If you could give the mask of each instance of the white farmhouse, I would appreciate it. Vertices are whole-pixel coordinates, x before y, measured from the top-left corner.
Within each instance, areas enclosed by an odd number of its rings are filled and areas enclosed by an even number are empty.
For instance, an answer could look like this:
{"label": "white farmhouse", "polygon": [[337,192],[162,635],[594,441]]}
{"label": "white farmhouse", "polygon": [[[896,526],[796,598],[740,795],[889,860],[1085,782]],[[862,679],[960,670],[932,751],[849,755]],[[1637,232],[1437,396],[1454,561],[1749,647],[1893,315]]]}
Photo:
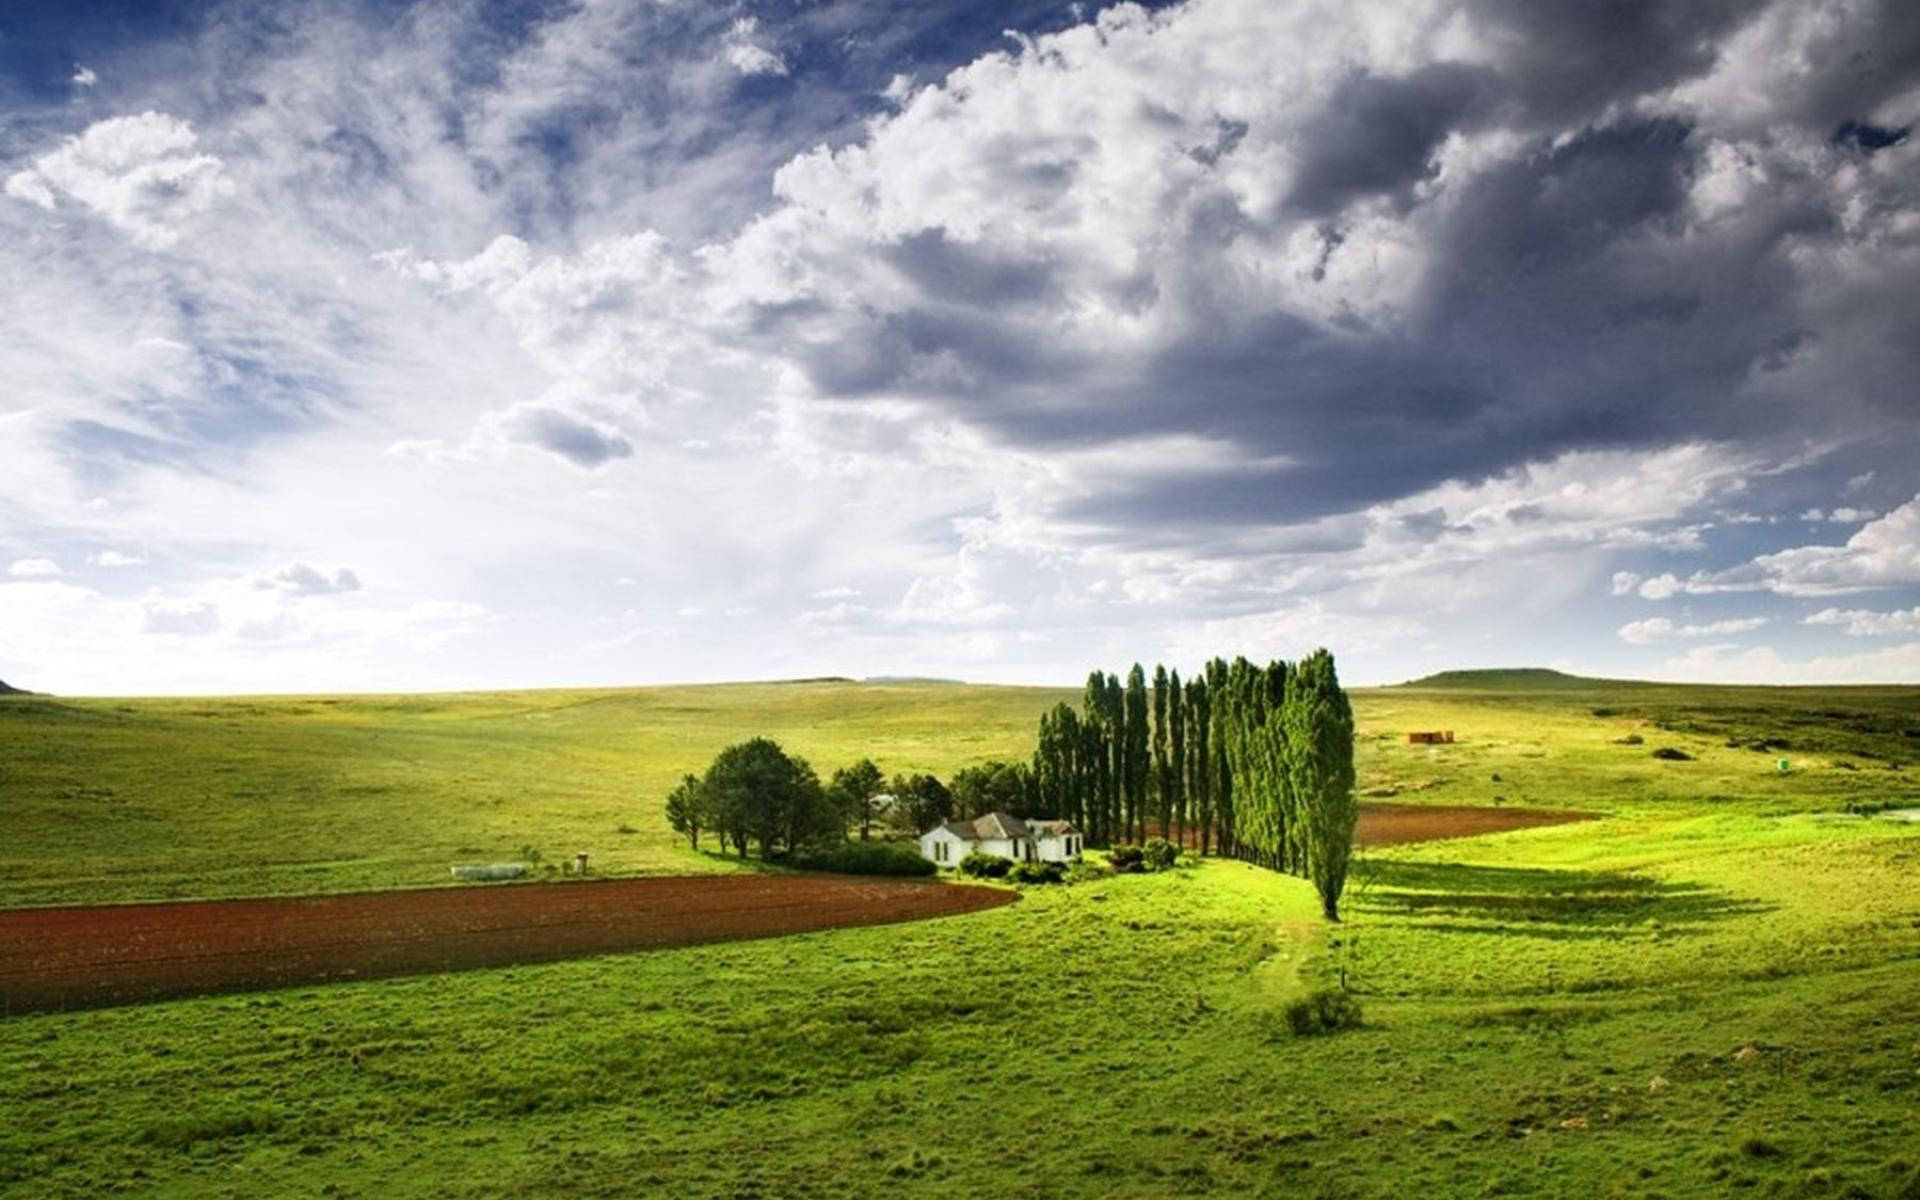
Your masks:
{"label": "white farmhouse", "polygon": [[1017,861],[1042,862],[1069,862],[1081,856],[1084,836],[1066,820],[1023,820],[1002,812],[993,812],[972,821],[948,821],[923,834],[919,841],[923,856],[943,867],[954,867],[969,853],[976,852]]}

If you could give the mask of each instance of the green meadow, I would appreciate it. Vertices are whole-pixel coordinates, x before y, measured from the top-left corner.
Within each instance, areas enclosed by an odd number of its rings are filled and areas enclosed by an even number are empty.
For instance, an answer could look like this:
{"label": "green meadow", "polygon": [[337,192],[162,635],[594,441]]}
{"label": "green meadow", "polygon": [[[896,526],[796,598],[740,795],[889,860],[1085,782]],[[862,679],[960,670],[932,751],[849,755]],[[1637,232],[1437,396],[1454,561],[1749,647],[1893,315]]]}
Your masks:
{"label": "green meadow", "polygon": [[[1353,1196],[1920,1196],[1920,827],[1885,815],[1920,801],[1920,689],[1738,689],[1595,683],[1529,673],[1482,673],[1354,694],[1362,792],[1397,802],[1587,809],[1598,820],[1363,853],[1350,883],[1347,921],[1326,926],[1308,884],[1227,861],[1025,892],[1018,905],[939,921],[514,968],[0,1020],[0,1194],[226,1196]],[[430,697],[0,702],[0,905],[441,885],[450,861],[587,848],[609,873],[741,869],[677,847],[658,813],[663,790],[730,740],[768,733],[824,771],[869,754],[890,774],[1026,754],[1038,713],[1070,692],[938,685],[801,684]],[[1344,978],[1366,1010],[1362,1028],[1299,1038],[1281,1016],[1288,1001]],[[1406,730],[1453,729],[1453,745],[1407,746]]]}

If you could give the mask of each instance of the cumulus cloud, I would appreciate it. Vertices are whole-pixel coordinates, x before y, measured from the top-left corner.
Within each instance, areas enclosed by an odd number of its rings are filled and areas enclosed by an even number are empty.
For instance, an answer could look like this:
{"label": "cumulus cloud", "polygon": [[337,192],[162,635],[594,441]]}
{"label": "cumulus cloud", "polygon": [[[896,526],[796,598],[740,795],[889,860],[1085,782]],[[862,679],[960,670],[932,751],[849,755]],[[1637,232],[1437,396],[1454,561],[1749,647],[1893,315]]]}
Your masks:
{"label": "cumulus cloud", "polygon": [[1767,625],[1769,619],[1762,617],[1734,618],[1698,624],[1679,625],[1667,618],[1658,617],[1628,623],[1619,628],[1617,635],[1624,641],[1635,644],[1648,644],[1679,638],[1724,637],[1753,631]]}
{"label": "cumulus cloud", "polygon": [[1839,626],[1848,636],[1880,636],[1896,634],[1920,634],[1920,605],[1912,609],[1886,612],[1872,610],[1827,608],[1806,617],[1804,623],[1817,626]]}
{"label": "cumulus cloud", "polygon": [[1842,506],[1829,510],[1816,507],[1809,509],[1800,516],[1803,521],[1815,523],[1829,522],[1840,524],[1851,524],[1873,520],[1878,514],[1872,510]]}
{"label": "cumulus cloud", "polygon": [[1662,661],[1654,677],[1676,681],[1767,684],[1909,683],[1920,676],[1920,640],[1857,654],[1821,655],[1799,658],[1783,655],[1770,646],[1743,647],[1737,644],[1712,644],[1692,648],[1684,655]]}
{"label": "cumulus cloud", "polygon": [[17,559],[9,566],[8,575],[17,578],[39,578],[63,575],[62,568],[53,560],[42,557]]}
{"label": "cumulus cloud", "polygon": [[93,70],[83,65],[76,65],[75,71],[70,81],[74,86],[82,88],[92,88],[98,81],[98,76]]}
{"label": "cumulus cloud", "polygon": [[259,580],[259,587],[276,589],[287,594],[297,596],[334,595],[359,591],[362,585],[354,571],[343,567],[328,573],[302,562],[294,562]]}
{"label": "cumulus cloud", "polygon": [[1686,586],[1673,573],[1663,573],[1640,582],[1637,589],[1639,595],[1647,599],[1660,600],[1669,598],[1683,591]]}
{"label": "cumulus cloud", "polygon": [[[884,29],[856,5],[739,12],[691,5],[537,5],[481,32],[459,6],[424,0],[379,26],[343,12],[289,14],[285,39],[216,22],[186,55],[228,86],[156,81],[137,103],[154,111],[89,125],[69,94],[21,129],[74,129],[10,163],[1,215],[1,474],[17,482],[19,545],[74,561],[102,544],[143,546],[167,602],[218,610],[206,650],[289,655],[331,673],[345,644],[396,676],[425,669],[370,647],[428,638],[397,606],[463,591],[484,559],[490,612],[563,603],[565,619],[499,626],[520,678],[855,668],[886,674],[918,654],[1008,678],[1058,678],[1210,633],[1254,655],[1320,629],[1386,679],[1489,654],[1624,652],[1605,596],[1762,593],[1911,577],[1872,512],[1912,485],[1920,242],[1911,118],[1900,5],[1859,0],[1823,16],[1794,3],[1653,0],[1603,12],[1493,0],[1379,6],[1222,0],[1055,15],[1007,39],[997,10],[890,13]],[[346,595],[326,571],[261,587],[249,570],[324,550],[287,532],[323,530],[381,589]],[[1862,523],[1857,545],[1793,548],[1793,521],[1816,497]],[[672,612],[749,608],[722,651],[674,643]],[[1701,639],[1742,631],[1672,619],[1648,636]],[[595,629],[556,650],[549,628]],[[647,580],[611,601],[607,579]]]}
{"label": "cumulus cloud", "polygon": [[90,560],[95,565],[110,568],[118,568],[144,565],[147,560],[142,556],[109,549],[93,555]]}
{"label": "cumulus cloud", "polygon": [[780,55],[760,44],[756,39],[758,21],[751,16],[738,18],[729,29],[723,48],[723,56],[730,65],[742,75],[788,75],[788,66]]}
{"label": "cumulus cloud", "polygon": [[90,209],[146,247],[157,250],[177,243],[185,223],[234,190],[219,157],[195,151],[198,139],[188,122],[152,110],[138,115],[101,120],[6,179],[7,195],[52,210],[64,196]]}
{"label": "cumulus cloud", "polygon": [[1813,596],[1891,587],[1920,585],[1920,495],[1913,500],[1864,525],[1841,546],[1819,545],[1796,547],[1757,556],[1747,564],[1725,571],[1699,574],[1688,582],[1689,591],[1768,590],[1795,596]]}

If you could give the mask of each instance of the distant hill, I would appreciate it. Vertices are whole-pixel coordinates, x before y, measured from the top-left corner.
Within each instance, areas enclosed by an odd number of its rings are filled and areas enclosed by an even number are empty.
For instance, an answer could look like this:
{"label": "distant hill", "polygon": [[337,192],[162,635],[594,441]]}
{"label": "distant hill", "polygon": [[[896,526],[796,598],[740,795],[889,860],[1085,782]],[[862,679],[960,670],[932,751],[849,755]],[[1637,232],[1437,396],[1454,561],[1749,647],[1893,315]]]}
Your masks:
{"label": "distant hill", "polygon": [[1590,687],[1598,685],[1619,686],[1637,681],[1610,680],[1578,676],[1546,668],[1510,668],[1444,671],[1396,686],[1411,688],[1473,690],[1559,690]]}
{"label": "distant hill", "polygon": [[861,682],[871,684],[940,684],[959,685],[965,682],[961,680],[928,676],[896,675],[864,676]]}
{"label": "distant hill", "polygon": [[26,690],[11,686],[4,681],[0,681],[0,695],[12,694],[27,695],[32,694]]}

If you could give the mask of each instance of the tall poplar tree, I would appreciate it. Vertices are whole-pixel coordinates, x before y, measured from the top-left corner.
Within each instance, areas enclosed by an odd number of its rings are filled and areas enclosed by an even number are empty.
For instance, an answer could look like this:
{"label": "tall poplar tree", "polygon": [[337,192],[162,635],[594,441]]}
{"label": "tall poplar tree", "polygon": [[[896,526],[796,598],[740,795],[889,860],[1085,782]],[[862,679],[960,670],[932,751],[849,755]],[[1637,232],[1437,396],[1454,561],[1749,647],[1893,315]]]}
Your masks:
{"label": "tall poplar tree", "polygon": [[1210,854],[1212,847],[1213,802],[1210,704],[1212,700],[1204,671],[1186,685],[1186,697],[1188,741],[1187,790],[1190,811],[1197,830],[1202,855]]}
{"label": "tall poplar tree", "polygon": [[1123,819],[1125,802],[1129,739],[1124,684],[1118,673],[1107,674],[1103,700],[1106,714],[1111,788],[1106,816],[1109,841],[1124,841],[1127,837]]}
{"label": "tall poplar tree", "polygon": [[1353,750],[1353,719],[1350,703],[1339,685],[1332,655],[1322,648],[1302,661],[1290,682],[1283,717],[1287,771],[1292,792],[1299,797],[1304,834],[1301,840],[1304,872],[1320,894],[1324,915],[1331,921],[1339,921],[1339,904],[1350,863],[1357,812]]}
{"label": "tall poplar tree", "polygon": [[1149,763],[1149,703],[1145,672],[1140,663],[1134,663],[1127,676],[1125,695],[1124,780],[1125,784],[1124,819],[1128,840],[1141,840],[1147,816]]}
{"label": "tall poplar tree", "polygon": [[1165,664],[1157,664],[1153,677],[1152,694],[1153,725],[1152,734],[1152,811],[1160,826],[1160,836],[1171,837],[1172,760],[1170,751],[1169,676]]}
{"label": "tall poplar tree", "polygon": [[1173,669],[1168,675],[1169,758],[1170,766],[1166,782],[1170,793],[1166,804],[1175,827],[1170,835],[1177,844],[1184,847],[1186,843],[1187,810],[1185,781],[1187,744],[1185,703],[1179,671]]}

